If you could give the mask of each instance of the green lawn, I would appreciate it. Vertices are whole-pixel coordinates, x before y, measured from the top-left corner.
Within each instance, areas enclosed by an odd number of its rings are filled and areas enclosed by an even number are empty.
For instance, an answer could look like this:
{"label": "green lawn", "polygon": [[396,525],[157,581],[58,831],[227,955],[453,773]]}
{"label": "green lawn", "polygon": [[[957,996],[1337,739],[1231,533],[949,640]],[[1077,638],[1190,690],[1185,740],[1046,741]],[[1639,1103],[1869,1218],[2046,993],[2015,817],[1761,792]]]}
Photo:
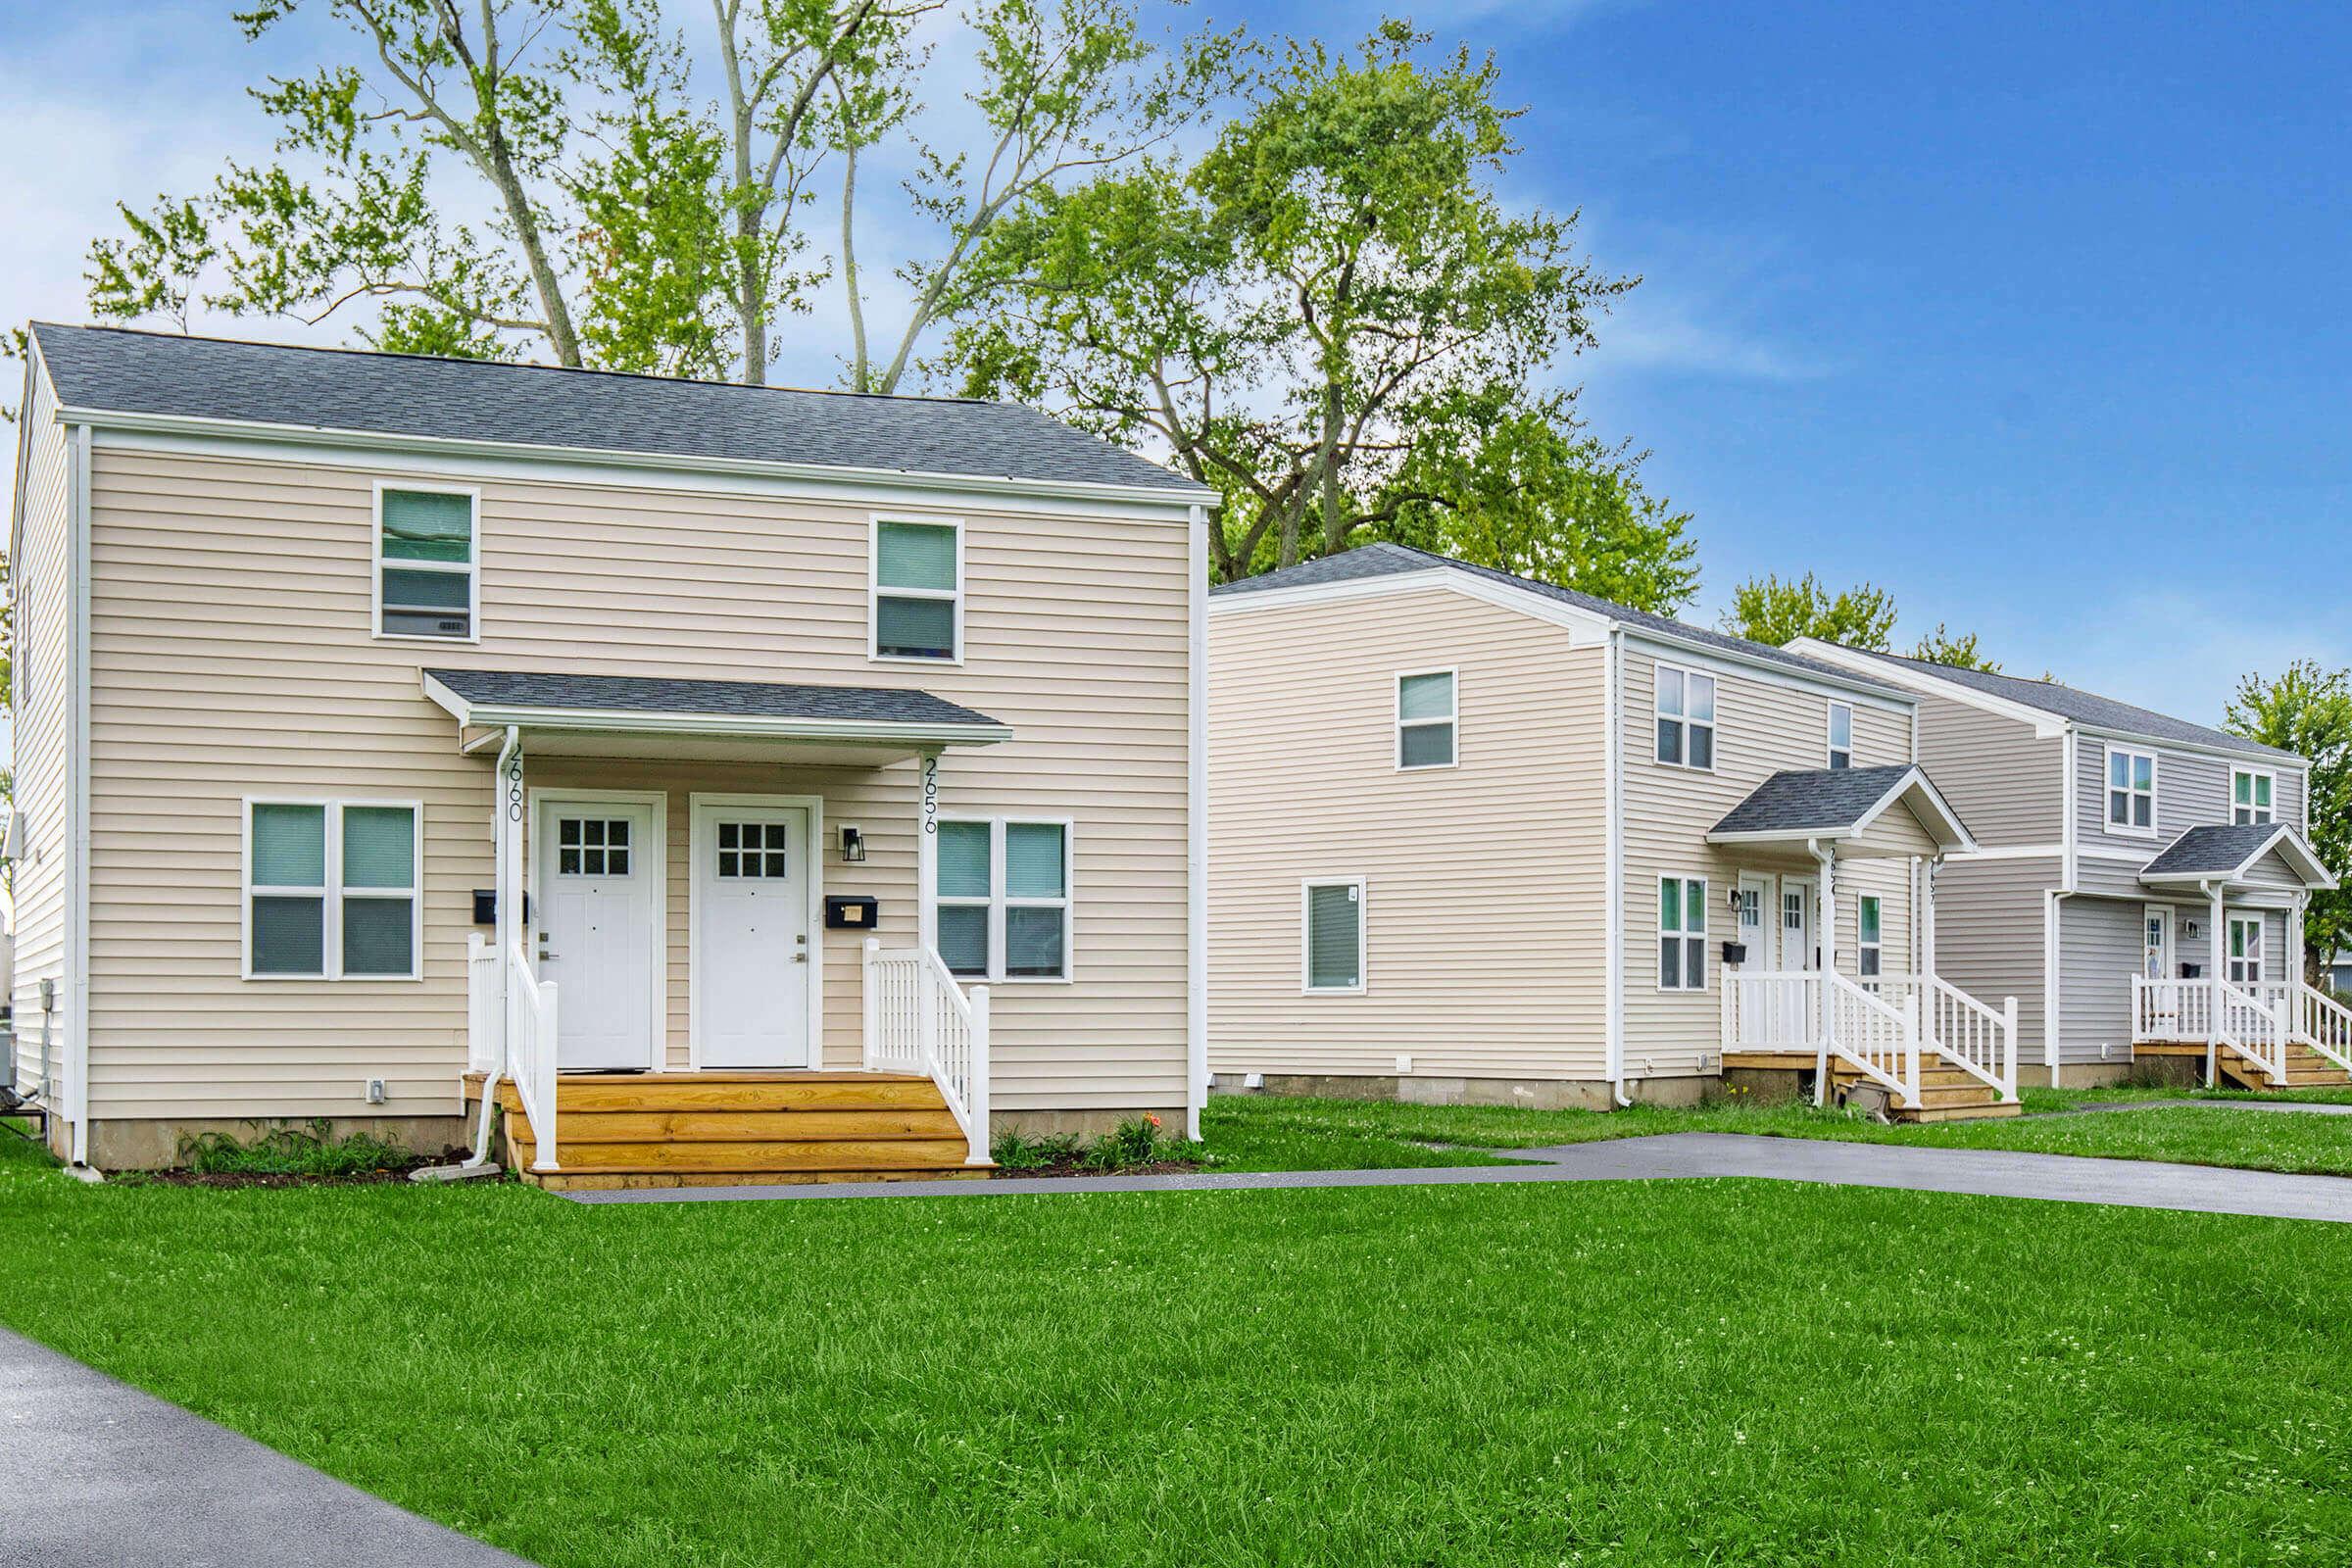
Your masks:
{"label": "green lawn", "polygon": [[[1210,1100],[1203,1120],[1203,1135],[1220,1170],[1331,1169],[1497,1163],[1484,1149],[1507,1150],[1674,1132],[1703,1131],[1956,1148],[1992,1149],[2159,1160],[2324,1174],[2352,1174],[2352,1116],[2304,1115],[2241,1108],[2217,1096],[2213,1106],[2136,1108],[2072,1115],[1914,1126],[1887,1126],[1804,1104],[1719,1103],[1684,1110],[1636,1106],[1612,1112],[1533,1110],[1507,1106],[1426,1106],[1381,1102],[1218,1095]],[[2082,1092],[2024,1091],[2029,1111],[2055,1110],[2086,1099]]]}
{"label": "green lawn", "polygon": [[0,1320],[371,1490],[555,1567],[911,1564],[1899,1564],[2341,1562],[2352,1556],[2352,1245],[2338,1226],[1739,1182],[583,1207],[515,1186],[221,1191],[74,1184],[0,1144]]}

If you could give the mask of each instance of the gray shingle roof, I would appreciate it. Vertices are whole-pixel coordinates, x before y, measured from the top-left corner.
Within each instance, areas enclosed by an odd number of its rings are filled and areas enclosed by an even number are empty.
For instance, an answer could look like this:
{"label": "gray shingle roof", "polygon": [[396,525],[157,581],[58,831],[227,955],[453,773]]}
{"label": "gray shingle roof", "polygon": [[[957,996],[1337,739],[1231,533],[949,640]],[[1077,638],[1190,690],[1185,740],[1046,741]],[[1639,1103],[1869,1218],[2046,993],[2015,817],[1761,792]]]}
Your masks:
{"label": "gray shingle roof", "polygon": [[2222,748],[2269,758],[2303,760],[2295,754],[2220,730],[2056,683],[1939,664],[1891,654],[1857,649],[1886,663],[1915,670],[2093,727],[2157,740]]}
{"label": "gray shingle roof", "polygon": [[2277,838],[2290,830],[2283,823],[2257,824],[2207,824],[2187,830],[2142,868],[2141,876],[2220,875],[2233,872],[2261,854]]}
{"label": "gray shingle roof", "polygon": [[1838,683],[1909,698],[1903,689],[1826,662],[1624,606],[1597,597],[1405,546],[1383,541],[1212,588],[1212,597],[1233,596],[1285,588],[1352,581],[1443,567],[1502,583],[1659,635],[1743,657],[1763,660]]}
{"label": "gray shingle roof", "polygon": [[460,439],[566,449],[1178,490],[1194,488],[1179,475],[1023,406],[969,400],[853,395],[427,357],[254,343],[36,321],[31,330],[65,407],[97,411],[188,416],[440,439]]}
{"label": "gray shingle roof", "polygon": [[1849,830],[1915,773],[1912,763],[1856,768],[1786,770],[1770,776],[1709,830],[1713,833],[1828,833]]}
{"label": "gray shingle roof", "polygon": [[845,687],[471,669],[427,669],[422,672],[470,705],[584,710],[681,713],[713,717],[799,719],[940,726],[1003,727],[997,719],[916,689]]}

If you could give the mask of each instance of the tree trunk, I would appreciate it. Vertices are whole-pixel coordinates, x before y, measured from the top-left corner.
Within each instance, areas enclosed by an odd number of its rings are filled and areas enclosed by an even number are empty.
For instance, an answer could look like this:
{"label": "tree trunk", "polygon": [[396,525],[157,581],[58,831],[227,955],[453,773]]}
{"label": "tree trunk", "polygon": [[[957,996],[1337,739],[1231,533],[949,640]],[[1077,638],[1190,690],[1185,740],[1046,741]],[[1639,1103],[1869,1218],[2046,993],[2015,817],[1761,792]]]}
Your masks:
{"label": "tree trunk", "polygon": [[854,243],[854,220],[858,145],[853,135],[844,150],[844,171],[841,212],[841,239],[847,310],[853,337],[852,390],[861,393],[871,391],[865,324],[862,312],[859,276]]}

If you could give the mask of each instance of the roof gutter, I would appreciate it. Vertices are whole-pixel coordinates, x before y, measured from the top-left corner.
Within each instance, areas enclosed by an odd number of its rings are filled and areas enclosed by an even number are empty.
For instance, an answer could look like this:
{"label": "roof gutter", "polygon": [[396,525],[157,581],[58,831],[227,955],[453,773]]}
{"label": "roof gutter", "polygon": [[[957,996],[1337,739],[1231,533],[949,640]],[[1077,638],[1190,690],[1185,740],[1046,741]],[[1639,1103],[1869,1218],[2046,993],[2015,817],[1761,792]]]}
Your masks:
{"label": "roof gutter", "polygon": [[944,721],[899,723],[889,721],[748,716],[655,710],[608,710],[473,703],[428,675],[422,677],[424,694],[466,727],[515,727],[576,733],[658,735],[895,745],[986,745],[1011,740],[1012,727],[992,721],[978,723]]}

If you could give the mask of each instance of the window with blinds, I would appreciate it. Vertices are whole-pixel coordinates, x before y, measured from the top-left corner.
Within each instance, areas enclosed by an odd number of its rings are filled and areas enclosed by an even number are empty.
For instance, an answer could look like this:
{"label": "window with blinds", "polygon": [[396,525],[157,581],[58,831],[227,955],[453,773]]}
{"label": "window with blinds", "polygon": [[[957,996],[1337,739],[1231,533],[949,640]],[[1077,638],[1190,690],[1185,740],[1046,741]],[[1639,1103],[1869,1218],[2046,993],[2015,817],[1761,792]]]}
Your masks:
{"label": "window with blinds", "polygon": [[260,800],[249,802],[245,875],[247,911],[246,973],[249,978],[417,978],[420,932],[418,808],[413,804]]}
{"label": "window with blinds", "polygon": [[377,491],[376,628],[378,635],[471,641],[476,635],[478,588],[476,566],[476,497],[470,492],[407,490],[385,487]]}
{"label": "window with blinds", "polygon": [[1396,713],[1396,766],[1401,770],[1450,767],[1456,762],[1456,674],[1452,669],[1402,674],[1397,677]]}
{"label": "window with blinds", "polygon": [[938,951],[952,972],[964,977],[995,980],[1057,980],[1069,978],[1071,966],[1070,823],[993,817],[979,820],[940,820],[936,837],[935,906]]}
{"label": "window with blinds", "polygon": [[1322,882],[1307,882],[1303,889],[1302,929],[1303,989],[1308,992],[1360,992],[1365,988],[1364,961],[1365,930],[1363,917],[1364,882],[1359,878]]}
{"label": "window with blinds", "polygon": [[877,659],[954,662],[959,659],[962,612],[960,524],[877,520],[873,531],[870,608],[871,655]]}

